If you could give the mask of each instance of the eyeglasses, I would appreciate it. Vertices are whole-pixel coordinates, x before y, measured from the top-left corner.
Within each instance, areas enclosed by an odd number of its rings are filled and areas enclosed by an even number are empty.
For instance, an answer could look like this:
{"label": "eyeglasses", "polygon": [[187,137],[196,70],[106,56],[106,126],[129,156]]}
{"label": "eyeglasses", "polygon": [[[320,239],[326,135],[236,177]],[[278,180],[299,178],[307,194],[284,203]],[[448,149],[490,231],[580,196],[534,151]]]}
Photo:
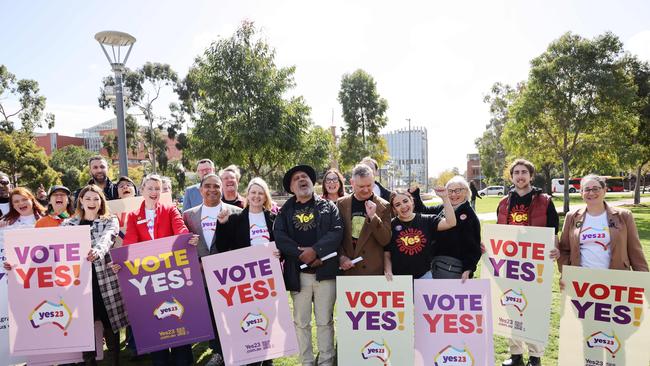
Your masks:
{"label": "eyeglasses", "polygon": [[598,193],[604,188],[597,186],[596,187],[590,188],[584,188],[583,191],[585,193]]}
{"label": "eyeglasses", "polygon": [[336,183],[338,182],[338,178],[336,177],[332,178],[326,178],[325,181],[327,183]]}
{"label": "eyeglasses", "polygon": [[462,193],[465,189],[466,188],[458,188],[456,189],[448,189],[448,194],[458,194]]}
{"label": "eyeglasses", "polygon": [[8,181],[2,180],[1,182],[0,180],[0,185],[2,185],[6,186],[10,184],[10,182]]}

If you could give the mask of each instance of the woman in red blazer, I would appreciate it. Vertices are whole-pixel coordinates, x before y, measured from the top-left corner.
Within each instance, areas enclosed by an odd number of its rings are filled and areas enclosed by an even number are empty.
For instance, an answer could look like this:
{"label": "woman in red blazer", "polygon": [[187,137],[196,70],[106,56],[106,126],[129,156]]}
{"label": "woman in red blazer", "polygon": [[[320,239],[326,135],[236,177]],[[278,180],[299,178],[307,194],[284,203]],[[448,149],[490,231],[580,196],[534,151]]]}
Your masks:
{"label": "woman in red blazer", "polygon": [[[182,234],[189,232],[177,208],[171,205],[164,205],[159,202],[162,189],[162,181],[159,175],[150,174],[143,179],[141,190],[144,201],[139,210],[129,213],[127,219],[127,227],[123,243],[125,245]],[[192,345],[188,344],[167,350],[153,352],[151,356],[154,366],[177,365],[193,365]],[[197,245],[199,236],[195,235],[188,242],[192,245]],[[119,270],[119,265],[114,265],[114,270]]]}

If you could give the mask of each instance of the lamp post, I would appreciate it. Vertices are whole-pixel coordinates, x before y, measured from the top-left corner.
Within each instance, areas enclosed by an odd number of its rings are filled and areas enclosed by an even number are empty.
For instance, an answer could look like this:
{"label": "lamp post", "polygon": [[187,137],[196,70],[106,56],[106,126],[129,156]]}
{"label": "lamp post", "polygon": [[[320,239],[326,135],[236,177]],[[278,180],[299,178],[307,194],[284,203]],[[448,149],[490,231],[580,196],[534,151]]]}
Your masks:
{"label": "lamp post", "polygon": [[411,173],[411,165],[412,161],[411,150],[411,119],[407,117],[408,125],[408,188],[410,188],[412,180]]}
{"label": "lamp post", "polygon": [[[122,77],[125,71],[125,64],[130,54],[132,47],[136,40],[134,37],[127,33],[115,31],[103,31],[96,34],[94,37],[100,45],[115,74],[115,93],[116,99],[115,106],[116,110],[118,142],[119,172],[121,176],[128,176],[128,164],[125,123],[123,92]],[[127,49],[124,58],[122,58],[122,49]],[[111,53],[106,50],[109,48]]]}

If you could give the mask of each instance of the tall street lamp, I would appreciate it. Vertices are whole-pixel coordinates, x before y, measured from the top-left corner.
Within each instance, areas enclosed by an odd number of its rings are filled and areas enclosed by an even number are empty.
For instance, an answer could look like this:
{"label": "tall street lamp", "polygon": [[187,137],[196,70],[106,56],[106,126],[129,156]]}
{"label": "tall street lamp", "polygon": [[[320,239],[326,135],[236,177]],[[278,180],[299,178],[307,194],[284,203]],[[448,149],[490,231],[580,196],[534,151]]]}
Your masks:
{"label": "tall street lamp", "polygon": [[[94,37],[99,43],[115,74],[115,87],[117,128],[119,165],[120,176],[128,176],[128,164],[125,123],[123,92],[122,77],[125,71],[125,64],[130,54],[132,48],[136,38],[127,33],[115,31],[103,31],[96,34]],[[122,49],[127,50],[123,59],[122,57]],[[111,52],[107,52],[107,47]]]}
{"label": "tall street lamp", "polygon": [[411,119],[407,117],[408,125],[408,188],[410,188],[411,184],[411,165],[412,161],[411,150]]}

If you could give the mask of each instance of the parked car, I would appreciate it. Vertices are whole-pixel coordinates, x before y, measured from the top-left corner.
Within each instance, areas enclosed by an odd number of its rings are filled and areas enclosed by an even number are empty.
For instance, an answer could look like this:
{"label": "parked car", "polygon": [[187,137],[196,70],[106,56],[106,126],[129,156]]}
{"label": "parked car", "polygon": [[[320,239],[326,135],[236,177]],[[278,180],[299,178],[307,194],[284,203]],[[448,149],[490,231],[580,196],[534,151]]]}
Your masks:
{"label": "parked car", "polygon": [[477,192],[481,196],[486,196],[493,195],[502,196],[504,193],[504,186],[489,186]]}

